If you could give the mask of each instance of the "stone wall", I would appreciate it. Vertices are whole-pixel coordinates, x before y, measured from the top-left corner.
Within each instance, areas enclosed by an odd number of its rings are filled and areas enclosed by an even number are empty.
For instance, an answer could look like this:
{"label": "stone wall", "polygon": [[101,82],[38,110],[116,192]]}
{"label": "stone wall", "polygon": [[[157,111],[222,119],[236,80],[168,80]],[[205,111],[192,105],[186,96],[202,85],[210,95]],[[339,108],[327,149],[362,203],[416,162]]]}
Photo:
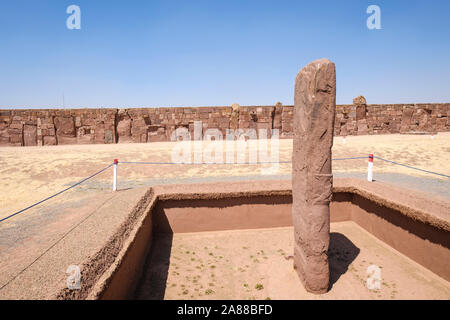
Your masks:
{"label": "stone wall", "polygon": [[[0,146],[32,146],[70,144],[138,143],[169,141],[172,133],[176,128],[183,127],[188,129],[193,137],[194,121],[202,121],[203,131],[208,128],[217,128],[225,135],[226,129],[261,129],[280,129],[280,138],[292,138],[292,129],[293,106],[284,106],[279,103],[274,106],[240,106],[236,104],[226,107],[195,107],[112,109],[78,109],[12,110],[0,110]],[[399,133],[424,132],[432,133],[450,131],[450,104],[426,104],[366,105],[363,97],[357,97],[352,105],[338,105],[336,110],[335,135],[361,135]]]}

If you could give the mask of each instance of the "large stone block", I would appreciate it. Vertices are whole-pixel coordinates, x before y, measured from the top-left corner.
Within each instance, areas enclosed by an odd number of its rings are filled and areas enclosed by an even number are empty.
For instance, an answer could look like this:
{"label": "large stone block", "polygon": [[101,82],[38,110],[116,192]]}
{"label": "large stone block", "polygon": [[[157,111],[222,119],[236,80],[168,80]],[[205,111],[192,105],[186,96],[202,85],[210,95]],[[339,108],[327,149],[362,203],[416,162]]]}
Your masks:
{"label": "large stone block", "polygon": [[37,144],[37,126],[31,125],[24,125],[23,132],[24,147],[25,146],[36,146]]}
{"label": "large stone block", "polygon": [[43,139],[43,145],[56,145],[57,143],[57,141],[55,136],[44,136]]}
{"label": "large stone block", "polygon": [[54,122],[56,129],[56,133],[59,138],[59,136],[66,137],[75,137],[76,135],[75,125],[74,120],[72,117],[56,117],[54,121]]}

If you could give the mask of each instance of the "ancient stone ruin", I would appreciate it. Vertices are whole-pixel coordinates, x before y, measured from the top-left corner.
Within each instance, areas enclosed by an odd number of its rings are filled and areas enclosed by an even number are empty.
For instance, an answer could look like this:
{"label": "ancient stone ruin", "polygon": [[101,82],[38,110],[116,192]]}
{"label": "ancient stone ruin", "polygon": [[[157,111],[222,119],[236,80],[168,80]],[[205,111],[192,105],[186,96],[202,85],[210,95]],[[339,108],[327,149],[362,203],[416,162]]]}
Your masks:
{"label": "ancient stone ruin", "polygon": [[[220,107],[153,108],[108,109],[78,109],[0,110],[0,145],[13,146],[34,146],[68,144],[140,143],[170,141],[172,132],[178,128],[187,128],[193,137],[194,125],[195,121],[201,121],[203,131],[209,128],[218,129],[225,135],[227,129],[278,129],[280,138],[293,138],[293,106],[284,105],[278,103],[274,106],[242,106],[236,105]],[[336,105],[335,135],[347,136],[354,135],[423,132],[432,133],[450,131],[450,104],[425,104],[367,105],[364,97],[359,97],[354,100],[352,105]]]}
{"label": "ancient stone ruin", "polygon": [[330,223],[330,211],[329,206],[332,194],[332,183],[331,150],[333,142],[333,135],[336,105],[336,82],[335,65],[327,59],[320,59],[309,64],[298,73],[295,85],[294,108],[292,183],[293,204],[292,211],[294,230],[294,267],[307,291],[315,293],[323,293],[327,291],[329,286],[329,272],[328,255]]}

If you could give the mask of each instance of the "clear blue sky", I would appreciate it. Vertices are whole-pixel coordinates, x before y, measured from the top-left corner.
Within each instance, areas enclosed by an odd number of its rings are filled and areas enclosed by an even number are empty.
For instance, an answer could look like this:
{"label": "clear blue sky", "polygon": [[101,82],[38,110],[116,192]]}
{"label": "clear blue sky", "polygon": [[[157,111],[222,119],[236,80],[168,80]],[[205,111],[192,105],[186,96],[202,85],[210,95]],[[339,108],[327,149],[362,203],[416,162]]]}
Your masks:
{"label": "clear blue sky", "polygon": [[[234,102],[244,105],[270,105],[280,101],[284,104],[292,104],[294,83],[297,72],[307,63],[317,58],[328,57],[337,64],[337,103],[342,104],[351,103],[353,97],[363,94],[369,103],[450,102],[450,1],[350,1],[264,1],[226,0],[190,1],[48,0],[1,0],[0,8],[0,108],[62,107],[64,93],[65,107],[129,107],[230,105]],[[381,7],[382,30],[369,30],[366,26],[366,9],[371,3]],[[81,30],[67,30],[66,25],[66,9],[71,3],[81,7]]]}

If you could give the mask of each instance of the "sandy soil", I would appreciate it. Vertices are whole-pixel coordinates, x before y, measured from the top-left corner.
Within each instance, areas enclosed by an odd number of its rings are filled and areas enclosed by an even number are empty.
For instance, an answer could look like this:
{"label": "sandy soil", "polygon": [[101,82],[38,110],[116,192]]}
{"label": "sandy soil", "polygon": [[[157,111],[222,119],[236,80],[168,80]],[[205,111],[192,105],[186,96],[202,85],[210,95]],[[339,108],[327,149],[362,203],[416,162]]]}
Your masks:
{"label": "sandy soil", "polygon": [[[171,162],[171,152],[175,144],[171,142],[159,142],[161,143],[102,145],[76,145],[37,147],[0,147],[0,154],[0,219],[10,214],[61,190],[70,185],[96,172],[111,163],[114,158],[124,161]],[[429,170],[450,174],[450,133],[439,133],[432,141],[428,135],[392,135],[347,137],[345,145],[342,137],[335,138],[333,149],[333,158],[364,156],[371,153],[381,157]],[[269,174],[286,175],[291,173],[291,164],[280,164],[278,171],[269,171],[270,165],[201,165],[197,166],[183,165],[143,165],[121,164],[119,168],[119,188],[137,187],[149,184],[149,180],[179,179],[199,177],[225,177],[249,175],[262,175]],[[46,203],[60,204],[110,189],[112,182],[112,168],[73,190]],[[344,173],[365,172],[367,168],[367,160],[333,161],[333,169],[334,173]],[[384,172],[401,173],[421,177],[431,177],[425,173],[375,160],[375,174]],[[284,139],[279,142],[280,161],[291,161],[292,140]],[[32,213],[36,214],[40,209],[36,208],[5,223],[17,223]],[[209,145],[205,142],[204,149]],[[216,144],[220,142],[210,142]]]}
{"label": "sandy soil", "polygon": [[[314,295],[306,292],[299,281],[296,273],[292,266],[293,238],[292,228],[261,229],[179,234],[160,236],[155,241],[150,263],[137,291],[136,298],[141,299],[306,299],[450,299],[450,283],[437,276],[380,241],[352,222],[341,222],[331,224],[330,264],[332,289],[324,295]],[[380,290],[369,290],[366,283],[368,277],[367,268],[371,265],[377,265],[381,271]],[[153,291],[148,291],[151,286]]]}
{"label": "sandy soil", "polygon": [[[0,232],[0,299],[54,299],[56,293],[66,287],[67,276],[66,271],[69,265],[77,265],[82,268],[84,262],[94,255],[107,244],[109,240],[115,233],[147,190],[144,188],[112,193],[105,193],[89,198],[89,201],[73,202],[62,210],[49,211],[44,214],[35,216],[14,226],[7,228],[3,227]],[[81,283],[89,281],[83,278]],[[104,263],[107,257],[99,262]]]}

